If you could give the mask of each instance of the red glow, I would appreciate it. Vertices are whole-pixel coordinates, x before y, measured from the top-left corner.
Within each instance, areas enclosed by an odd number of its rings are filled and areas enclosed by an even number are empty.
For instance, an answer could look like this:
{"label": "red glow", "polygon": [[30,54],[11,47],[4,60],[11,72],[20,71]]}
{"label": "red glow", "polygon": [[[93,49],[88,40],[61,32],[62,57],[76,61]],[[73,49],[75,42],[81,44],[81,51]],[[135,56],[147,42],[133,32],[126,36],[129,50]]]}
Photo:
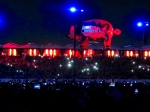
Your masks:
{"label": "red glow", "polygon": [[144,51],[144,57],[150,57],[150,51]]}
{"label": "red glow", "polygon": [[28,54],[30,56],[37,56],[38,54],[38,53],[37,49],[29,49]]}
{"label": "red glow", "polygon": [[15,49],[9,49],[8,52],[8,56],[17,56],[17,50]]}
{"label": "red glow", "polygon": [[54,55],[53,54],[52,49],[50,49],[50,56]]}
{"label": "red glow", "polygon": [[114,51],[112,49],[111,54],[111,56],[114,56]]}
{"label": "red glow", "polygon": [[[74,50],[73,50],[69,49],[71,50],[66,50],[64,54],[70,58],[73,58],[74,57]],[[77,58],[81,58],[82,57],[79,51],[77,49],[76,51],[76,55],[75,55]]]}
{"label": "red glow", "polygon": [[36,56],[37,54],[36,49],[33,50],[33,55]]}
{"label": "red glow", "polygon": [[49,56],[54,58],[56,56],[61,56],[60,50],[54,49],[45,49],[44,54],[43,52],[43,56]]}
{"label": "red glow", "polygon": [[139,55],[137,50],[132,50],[134,51],[125,51],[125,56],[130,57],[137,57]]}
{"label": "red glow", "polygon": [[133,51],[130,51],[130,55],[132,58],[133,54]]}
{"label": "red glow", "polygon": [[147,58],[148,54],[146,50],[144,53],[144,57],[145,55]]}
{"label": "red glow", "polygon": [[48,49],[45,50],[45,55],[48,56]]}
{"label": "red glow", "polygon": [[107,49],[106,54],[108,57],[112,57],[116,55],[117,54],[117,50],[116,52],[113,50],[108,50]]}
{"label": "red glow", "polygon": [[89,50],[84,50],[83,55],[85,57],[93,57],[93,50],[91,49],[87,49]]}
{"label": "red glow", "polygon": [[13,55],[16,56],[17,54],[16,49],[13,49]]}
{"label": "red glow", "polygon": [[69,49],[69,57],[71,58],[73,54],[71,49],[70,51]]}

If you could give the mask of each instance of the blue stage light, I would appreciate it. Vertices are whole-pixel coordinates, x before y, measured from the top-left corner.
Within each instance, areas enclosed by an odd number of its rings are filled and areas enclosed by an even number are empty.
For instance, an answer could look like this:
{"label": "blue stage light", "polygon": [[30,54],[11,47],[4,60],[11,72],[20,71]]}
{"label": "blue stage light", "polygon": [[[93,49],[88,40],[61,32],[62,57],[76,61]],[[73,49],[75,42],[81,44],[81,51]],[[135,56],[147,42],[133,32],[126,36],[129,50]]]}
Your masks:
{"label": "blue stage light", "polygon": [[83,8],[81,11],[82,12],[84,12]]}
{"label": "blue stage light", "polygon": [[147,22],[145,22],[145,26],[149,26],[149,23]]}
{"label": "blue stage light", "polygon": [[138,22],[137,25],[138,27],[142,27],[143,23],[142,25],[142,22]]}
{"label": "blue stage light", "polygon": [[76,12],[76,8],[75,7],[71,7],[70,10],[72,12]]}

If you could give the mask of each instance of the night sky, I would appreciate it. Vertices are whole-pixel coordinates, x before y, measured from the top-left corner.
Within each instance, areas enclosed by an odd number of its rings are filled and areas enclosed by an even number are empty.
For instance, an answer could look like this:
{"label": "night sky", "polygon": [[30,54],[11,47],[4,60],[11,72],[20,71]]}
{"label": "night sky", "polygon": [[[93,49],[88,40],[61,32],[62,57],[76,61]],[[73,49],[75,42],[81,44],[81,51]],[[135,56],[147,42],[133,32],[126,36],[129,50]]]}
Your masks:
{"label": "night sky", "polygon": [[[91,19],[103,19],[108,21],[113,24],[114,29],[118,28],[122,31],[121,35],[113,37],[112,41],[112,45],[124,46],[125,45],[143,45],[142,36],[142,28],[138,28],[135,24],[139,21],[148,21],[150,24],[150,0],[71,0],[32,0],[0,0],[0,45],[9,42],[13,42],[20,45],[28,43],[34,43],[42,45],[47,45],[45,44],[53,43],[61,45],[66,45],[74,42],[73,41],[65,38],[65,36],[69,31],[70,26],[74,24],[79,21]],[[78,12],[73,14],[68,10],[71,6],[75,6],[79,9],[83,8],[85,12],[81,13]],[[148,38],[148,44],[150,44],[150,26],[146,28],[149,30],[145,33]]]}

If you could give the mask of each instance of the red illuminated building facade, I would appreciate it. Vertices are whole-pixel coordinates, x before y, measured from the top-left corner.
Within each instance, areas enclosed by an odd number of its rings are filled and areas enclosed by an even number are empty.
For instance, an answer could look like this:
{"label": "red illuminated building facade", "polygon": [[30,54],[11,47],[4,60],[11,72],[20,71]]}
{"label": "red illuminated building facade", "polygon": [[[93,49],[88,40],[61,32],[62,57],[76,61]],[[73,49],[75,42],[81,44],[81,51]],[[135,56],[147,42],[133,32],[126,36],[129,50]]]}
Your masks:
{"label": "red illuminated building facade", "polygon": [[[65,46],[61,46],[56,44],[49,43],[51,44],[43,45],[38,45],[33,43],[29,43],[24,45],[20,45],[10,42],[5,44],[4,44],[0,46],[0,56],[38,56],[49,57],[53,58],[61,56],[66,56],[70,58],[72,58],[74,55],[74,46],[75,45],[71,44]],[[115,46],[111,46],[111,48],[106,50],[107,49],[103,49],[103,46],[100,46],[92,44],[85,49],[82,49],[82,51],[78,45],[76,48],[76,56],[77,58],[94,57],[106,56],[107,57],[150,57],[150,46],[146,46],[138,47],[132,46],[130,45],[121,47]]]}

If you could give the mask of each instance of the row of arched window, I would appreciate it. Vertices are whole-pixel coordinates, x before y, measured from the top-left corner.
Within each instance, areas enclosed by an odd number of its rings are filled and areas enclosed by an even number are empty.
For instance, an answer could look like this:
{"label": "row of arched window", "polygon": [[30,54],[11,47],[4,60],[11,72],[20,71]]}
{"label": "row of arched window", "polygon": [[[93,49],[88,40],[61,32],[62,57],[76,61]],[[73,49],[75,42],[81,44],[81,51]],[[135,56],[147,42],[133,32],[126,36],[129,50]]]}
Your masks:
{"label": "row of arched window", "polygon": [[[117,57],[123,56],[132,57],[150,57],[150,50],[103,50],[87,49],[81,50],[77,49],[75,53],[76,57],[87,57],[100,56]],[[39,49],[32,49],[28,48],[30,49],[1,49],[1,56],[19,56],[23,54],[27,55],[28,56],[48,56],[52,57],[61,56],[65,55],[71,58],[72,57],[74,56],[74,50],[72,49],[41,49],[43,50]]]}

